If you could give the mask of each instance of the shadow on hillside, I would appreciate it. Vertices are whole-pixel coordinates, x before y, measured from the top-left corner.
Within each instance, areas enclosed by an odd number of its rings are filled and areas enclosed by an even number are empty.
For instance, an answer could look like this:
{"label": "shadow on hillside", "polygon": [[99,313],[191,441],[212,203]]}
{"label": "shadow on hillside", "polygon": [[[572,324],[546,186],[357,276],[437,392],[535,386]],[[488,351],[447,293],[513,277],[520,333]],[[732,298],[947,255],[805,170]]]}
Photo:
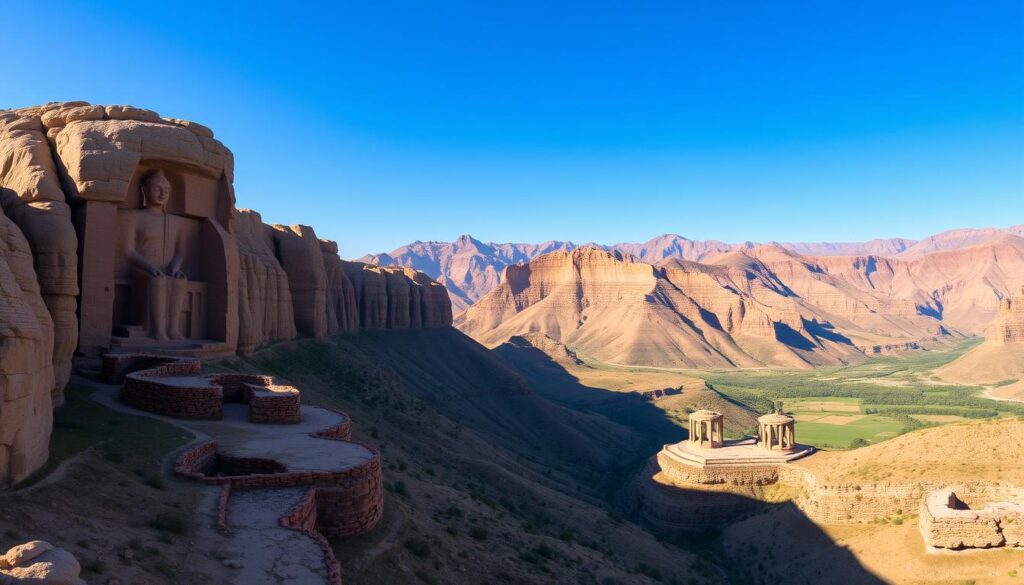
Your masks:
{"label": "shadow on hillside", "polygon": [[[639,433],[591,412],[568,408],[532,391],[524,377],[498,356],[455,329],[424,329],[403,331],[365,331],[357,335],[339,335],[326,342],[307,341],[288,348],[282,346],[254,357],[260,367],[299,384],[321,382],[336,392],[339,401],[358,397],[383,414],[416,411],[417,405],[401,397],[413,395],[453,421],[525,457],[548,466],[577,470],[590,482],[624,476],[624,461],[633,467],[651,452]],[[420,418],[425,424],[430,416],[426,408]]]}
{"label": "shadow on hillside", "polygon": [[775,583],[800,584],[842,583],[846,585],[882,585],[886,582],[867,569],[850,550],[834,541],[793,502],[769,503],[736,493],[681,488],[655,482],[652,478],[659,468],[653,461],[635,480],[629,504],[631,515],[662,537],[711,560],[719,568],[721,581],[733,583]]}
{"label": "shadow on hillside", "polygon": [[665,412],[637,393],[619,392],[597,387],[586,386],[543,351],[526,343],[518,344],[506,343],[492,350],[526,377],[532,390],[546,398],[574,409],[594,412],[632,429],[644,437],[644,452],[637,454],[645,459],[653,449],[685,439],[687,435],[686,431],[668,418]]}

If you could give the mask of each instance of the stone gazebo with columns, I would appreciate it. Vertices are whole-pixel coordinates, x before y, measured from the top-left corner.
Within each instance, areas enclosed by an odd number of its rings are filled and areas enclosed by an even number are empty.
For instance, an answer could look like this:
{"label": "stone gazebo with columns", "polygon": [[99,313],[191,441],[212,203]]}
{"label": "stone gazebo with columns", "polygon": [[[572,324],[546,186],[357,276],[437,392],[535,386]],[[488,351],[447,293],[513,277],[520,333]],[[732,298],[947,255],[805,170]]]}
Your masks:
{"label": "stone gazebo with columns", "polygon": [[675,485],[725,484],[744,485],[764,485],[778,481],[778,467],[815,452],[813,447],[797,444],[795,438],[795,423],[792,417],[779,413],[768,414],[759,418],[758,436],[725,440],[724,414],[708,410],[700,410],[690,414],[688,426],[690,438],[681,442],[665,446],[657,456],[657,462],[662,473]]}
{"label": "stone gazebo with columns", "polygon": [[699,410],[689,415],[689,442],[700,447],[711,448],[721,447],[724,443],[724,415],[715,411],[705,410]]}
{"label": "stone gazebo with columns", "polygon": [[772,413],[758,417],[758,445],[768,450],[790,452],[797,447],[795,440],[795,422],[793,417],[780,413]]}

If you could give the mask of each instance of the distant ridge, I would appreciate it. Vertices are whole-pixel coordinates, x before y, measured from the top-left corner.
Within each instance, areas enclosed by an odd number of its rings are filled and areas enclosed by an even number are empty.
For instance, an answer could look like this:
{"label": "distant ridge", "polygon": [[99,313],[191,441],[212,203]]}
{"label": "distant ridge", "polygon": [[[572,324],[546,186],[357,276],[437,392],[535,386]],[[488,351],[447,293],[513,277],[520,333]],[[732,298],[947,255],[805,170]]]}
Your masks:
{"label": "distant ridge", "polygon": [[[387,253],[363,256],[359,261],[383,266],[398,265],[413,268],[429,275],[448,287],[455,314],[465,310],[501,283],[505,266],[528,262],[539,256],[555,251],[570,251],[582,246],[569,241],[550,241],[537,244],[482,242],[467,234],[452,242],[416,241]],[[863,242],[771,242],[760,244],[752,242],[730,243],[714,240],[692,240],[676,234],[664,234],[642,243],[582,244],[608,251],[621,251],[641,261],[654,264],[666,259],[675,259],[698,262],[714,254],[749,250],[762,245],[773,245],[808,257],[867,256],[886,258],[909,258],[922,256],[935,252],[956,250],[993,241],[1005,235],[1024,237],[1024,224],[1004,228],[969,228],[945,231],[919,241],[903,238],[874,239]],[[987,317],[995,313],[994,303]]]}

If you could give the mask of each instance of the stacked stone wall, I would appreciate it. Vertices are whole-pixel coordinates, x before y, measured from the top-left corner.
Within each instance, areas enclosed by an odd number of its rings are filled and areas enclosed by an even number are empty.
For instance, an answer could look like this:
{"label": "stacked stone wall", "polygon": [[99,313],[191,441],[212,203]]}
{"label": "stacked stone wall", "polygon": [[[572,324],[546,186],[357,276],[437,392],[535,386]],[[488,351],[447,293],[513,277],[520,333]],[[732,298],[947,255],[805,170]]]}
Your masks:
{"label": "stacked stone wall", "polygon": [[329,409],[343,418],[342,422],[338,424],[310,434],[313,437],[351,442],[352,433],[351,430],[351,423],[347,414],[339,410]]}
{"label": "stacked stone wall", "polygon": [[185,419],[218,419],[222,417],[222,406],[223,400],[221,387],[207,382],[201,378],[196,378],[199,382],[194,386],[187,387],[179,386],[170,387],[166,384],[159,381],[159,377],[174,375],[166,372],[159,376],[145,375],[155,370],[144,370],[143,373],[129,374],[126,378],[120,397],[124,403],[148,412]]}
{"label": "stacked stone wall", "polygon": [[756,485],[768,485],[778,481],[778,465],[753,465],[741,467],[720,467],[708,466],[701,468],[693,466],[674,464],[662,451],[657,457],[662,474],[673,483],[683,485],[687,484],[747,486]]}
{"label": "stacked stone wall", "polygon": [[920,502],[919,526],[927,547],[955,550],[985,548],[1008,547],[1018,548],[1024,546],[1024,503],[1020,503],[1021,493],[1016,493],[1011,496],[1018,501],[993,503],[973,511],[950,489],[941,489],[931,493]]}
{"label": "stacked stone wall", "polygon": [[[249,412],[250,421],[256,423],[298,423],[301,419],[301,402],[299,392],[292,389],[288,391],[274,391],[275,388],[279,390],[291,387],[269,386],[250,386]],[[267,395],[267,390],[275,393]]]}
{"label": "stacked stone wall", "polygon": [[318,543],[323,553],[327,570],[327,581],[329,585],[342,585],[342,569],[327,538],[317,530],[317,489],[310,489],[297,506],[287,515],[280,519],[280,525],[303,533]]}

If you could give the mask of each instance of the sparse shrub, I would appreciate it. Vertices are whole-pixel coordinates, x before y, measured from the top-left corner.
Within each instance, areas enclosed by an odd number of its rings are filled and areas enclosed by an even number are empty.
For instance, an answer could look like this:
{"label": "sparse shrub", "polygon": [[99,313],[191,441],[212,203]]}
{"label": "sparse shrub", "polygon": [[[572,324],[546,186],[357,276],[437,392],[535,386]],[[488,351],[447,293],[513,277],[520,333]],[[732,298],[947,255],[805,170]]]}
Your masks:
{"label": "sparse shrub", "polygon": [[425,540],[417,538],[409,538],[404,541],[403,546],[415,555],[421,558],[427,558],[430,554],[430,549],[429,545]]}
{"label": "sparse shrub", "polygon": [[93,559],[81,562],[81,567],[84,571],[98,574],[102,574],[106,569],[106,564],[102,559],[98,558]]}
{"label": "sparse shrub", "polygon": [[158,513],[154,519],[149,522],[149,526],[161,532],[182,536],[186,535],[190,529],[188,518],[183,513],[177,512],[166,513]]}
{"label": "sparse shrub", "polygon": [[469,535],[474,539],[480,541],[486,540],[488,537],[488,532],[485,527],[477,526],[472,526],[469,531]]}
{"label": "sparse shrub", "polygon": [[164,480],[161,476],[157,475],[146,478],[142,483],[146,485],[155,489],[165,489],[165,484]]}

